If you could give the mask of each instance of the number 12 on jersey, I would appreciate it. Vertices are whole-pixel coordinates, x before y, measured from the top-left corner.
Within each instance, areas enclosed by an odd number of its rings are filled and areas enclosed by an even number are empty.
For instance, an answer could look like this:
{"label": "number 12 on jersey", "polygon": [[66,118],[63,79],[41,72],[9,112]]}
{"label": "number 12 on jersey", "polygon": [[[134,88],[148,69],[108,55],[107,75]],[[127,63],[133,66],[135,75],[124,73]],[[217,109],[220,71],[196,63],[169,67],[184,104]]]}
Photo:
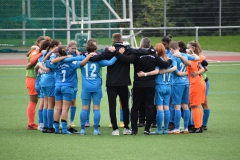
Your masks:
{"label": "number 12 on jersey", "polygon": [[[90,76],[90,78],[94,78],[98,75],[95,74],[95,72],[97,68],[96,63],[95,65],[94,63],[90,65],[90,69],[92,69]],[[89,67],[88,69],[88,63],[84,66],[86,74],[86,78],[88,78],[89,77],[88,72]]]}

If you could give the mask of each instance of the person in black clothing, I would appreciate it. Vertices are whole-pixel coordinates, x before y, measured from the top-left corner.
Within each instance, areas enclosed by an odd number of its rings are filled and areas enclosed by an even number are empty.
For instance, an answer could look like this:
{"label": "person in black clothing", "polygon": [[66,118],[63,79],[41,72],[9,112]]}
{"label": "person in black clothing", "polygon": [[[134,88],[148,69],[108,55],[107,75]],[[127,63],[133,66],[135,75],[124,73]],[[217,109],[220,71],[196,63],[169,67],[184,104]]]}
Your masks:
{"label": "person in black clothing", "polygon": [[[113,130],[112,135],[119,135],[119,133],[116,116],[116,99],[118,94],[120,98],[122,105],[123,114],[124,128],[123,133],[124,135],[131,134],[131,130],[129,128],[129,93],[128,86],[131,85],[130,74],[130,65],[129,63],[125,63],[118,60],[112,65],[107,67],[107,76],[106,83],[108,99],[109,106],[110,118]],[[117,51],[124,46],[125,50],[124,55],[128,55],[129,47],[124,45],[123,44],[122,38],[121,34],[117,33],[114,33],[112,37],[113,42],[113,46],[115,47]],[[98,61],[103,59],[107,59],[107,60],[111,59],[114,55],[106,49],[102,53],[91,58],[90,61]]]}
{"label": "person in black clothing", "polygon": [[172,62],[170,58],[167,62],[166,62],[161,59],[160,58],[156,53],[156,52],[151,46],[151,42],[149,38],[146,37],[141,40],[140,47],[140,49],[131,49],[130,51],[131,55],[129,56],[124,55],[117,52],[116,56],[118,60],[127,63],[133,63],[134,65],[134,71],[133,94],[132,96],[133,100],[133,104],[131,110],[131,119],[132,135],[137,135],[138,131],[137,125],[138,117],[138,112],[142,105],[143,106],[145,107],[146,119],[146,123],[145,127],[144,132],[145,135],[149,135],[154,113],[154,105],[155,87],[156,85],[155,80],[155,76],[153,75],[147,75],[147,73],[145,73],[145,77],[138,77],[137,73],[140,71],[147,72],[149,72],[155,70],[155,67],[158,66],[161,68],[168,68],[171,64]]}

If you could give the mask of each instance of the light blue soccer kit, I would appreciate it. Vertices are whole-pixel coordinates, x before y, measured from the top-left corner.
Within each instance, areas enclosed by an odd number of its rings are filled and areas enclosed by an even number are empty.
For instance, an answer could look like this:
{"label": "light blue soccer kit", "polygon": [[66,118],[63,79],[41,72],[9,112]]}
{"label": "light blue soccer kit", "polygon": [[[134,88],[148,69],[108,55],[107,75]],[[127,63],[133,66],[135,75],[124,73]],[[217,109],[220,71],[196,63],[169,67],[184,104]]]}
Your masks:
{"label": "light blue soccer kit", "polygon": [[[76,75],[73,73],[76,73],[76,69],[79,68],[80,68],[80,62],[78,61],[69,62],[67,63],[63,62],[59,62],[56,64],[51,64],[51,62],[47,60],[46,65],[54,70],[55,70],[56,74],[55,93],[55,100],[58,101],[64,100],[65,101],[71,101],[73,100],[74,90],[74,83],[76,79]],[[70,134],[69,130],[68,132],[67,129],[67,120],[62,120],[62,132],[66,134]],[[55,132],[59,132],[59,124],[58,122],[54,122],[55,130]]]}
{"label": "light blue soccer kit", "polygon": [[[102,96],[102,79],[100,73],[101,67],[112,65],[117,60],[114,56],[111,60],[107,61],[108,60],[103,60],[96,62],[91,62],[89,61],[86,65],[81,67],[82,79],[82,93],[81,91],[82,105],[85,106],[89,106],[91,97],[93,101],[93,105],[101,106],[100,105],[100,104]],[[98,134],[98,129],[101,115],[100,114],[100,110],[95,109],[94,112],[94,128],[96,133],[93,134]],[[82,110],[80,114],[80,118],[82,131],[80,132],[85,132],[85,126],[87,118],[87,110],[83,109]],[[86,133],[82,133],[80,134],[84,134]]]}
{"label": "light blue soccer kit", "polygon": [[[189,85],[188,76],[179,76],[178,77],[177,72],[186,72],[186,66],[183,61],[179,58],[175,57],[177,63],[176,65],[174,64],[177,68],[177,70],[173,72],[172,77],[172,104],[175,105],[188,104],[189,102]],[[175,129],[179,129],[180,128],[181,110],[175,110],[175,115],[174,119]],[[189,109],[183,111],[184,127],[185,130],[188,126],[190,116],[190,112]],[[181,56],[182,56],[188,60],[195,60],[195,57],[182,53],[181,52]]]}
{"label": "light blue soccer kit", "polygon": [[[43,71],[43,73],[41,77],[40,83],[43,93],[44,97],[54,97],[55,95],[55,79],[56,75],[54,70],[52,69],[50,69],[50,72],[46,73],[48,72]],[[43,118],[44,128],[53,128],[53,121],[54,109],[45,109],[47,108],[43,109]],[[51,57],[50,55],[50,59],[55,59],[57,57],[55,53],[52,53]],[[46,64],[47,63],[43,63],[44,67]],[[46,53],[49,54],[50,52]]]}
{"label": "light blue soccer kit", "polygon": [[[75,82],[73,82],[74,84],[74,89],[73,100],[76,100],[78,88],[78,82],[77,71],[76,69],[75,74],[74,72],[76,79],[75,77]],[[71,105],[70,108],[70,123],[73,123],[75,118],[76,108],[76,106]],[[77,57],[77,56],[76,52],[72,53],[68,51],[67,53],[68,55],[72,55],[73,57]]]}

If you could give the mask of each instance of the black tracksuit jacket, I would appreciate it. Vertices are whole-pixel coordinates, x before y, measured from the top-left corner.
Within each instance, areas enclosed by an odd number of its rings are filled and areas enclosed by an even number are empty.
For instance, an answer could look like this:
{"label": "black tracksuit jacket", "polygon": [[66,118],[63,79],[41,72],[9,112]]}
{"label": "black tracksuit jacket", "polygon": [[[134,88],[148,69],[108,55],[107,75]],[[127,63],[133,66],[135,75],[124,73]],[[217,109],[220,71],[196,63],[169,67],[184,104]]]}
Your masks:
{"label": "black tracksuit jacket", "polygon": [[[130,72],[130,64],[118,60],[112,65],[107,67],[107,73],[106,86],[126,86],[131,85]],[[107,47],[103,52],[98,55],[93,56],[90,60],[91,61],[99,61],[104,59],[109,60],[116,55],[107,50],[109,49]],[[121,43],[114,43],[113,46],[115,46],[117,52],[121,47],[124,47],[125,49],[124,55],[129,55],[130,51],[130,50],[129,46],[126,46]]]}
{"label": "black tracksuit jacket", "polygon": [[133,63],[134,65],[134,80],[133,87],[155,87],[156,85],[155,80],[155,76],[138,77],[137,73],[140,71],[147,72],[154,71],[156,66],[159,66],[160,69],[168,68],[171,65],[172,61],[170,58],[167,62],[166,62],[161,59],[156,53],[156,51],[152,48],[143,49],[139,48],[141,49],[130,49],[130,52],[128,52],[132,54],[128,56],[120,54],[119,52],[116,52],[116,56],[119,61],[127,63]]}

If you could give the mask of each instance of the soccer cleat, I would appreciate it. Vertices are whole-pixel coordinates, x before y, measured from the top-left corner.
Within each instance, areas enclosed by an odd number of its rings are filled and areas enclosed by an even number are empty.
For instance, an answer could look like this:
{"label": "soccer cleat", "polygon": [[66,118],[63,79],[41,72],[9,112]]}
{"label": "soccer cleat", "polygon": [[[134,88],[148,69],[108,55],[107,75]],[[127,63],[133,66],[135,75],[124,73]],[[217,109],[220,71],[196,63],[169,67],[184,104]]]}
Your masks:
{"label": "soccer cleat", "polygon": [[99,130],[94,129],[93,135],[101,135],[101,132],[100,134]]}
{"label": "soccer cleat", "polygon": [[124,128],[124,124],[123,121],[120,121],[119,127],[122,128]]}
{"label": "soccer cleat", "polygon": [[201,127],[199,128],[195,128],[189,131],[189,133],[203,133],[203,129]]}
{"label": "soccer cleat", "polygon": [[202,126],[203,131],[204,130],[207,130],[207,126]]}
{"label": "soccer cleat", "polygon": [[195,131],[195,133],[203,133],[203,130],[201,126],[199,129],[198,127]]}
{"label": "soccer cleat", "polygon": [[81,135],[86,135],[86,133],[85,129],[81,129],[80,134]]}
{"label": "soccer cleat", "polygon": [[66,131],[62,131],[62,134],[73,134],[67,130]]}
{"label": "soccer cleat", "polygon": [[47,131],[47,133],[54,133],[55,131],[55,129],[53,128],[48,128]]}
{"label": "soccer cleat", "polygon": [[86,122],[85,125],[85,127],[90,127],[90,123],[88,122]]}
{"label": "soccer cleat", "polygon": [[131,135],[137,136],[135,135],[137,135],[137,131],[132,131]]}
{"label": "soccer cleat", "polygon": [[113,130],[112,135],[117,136],[119,136],[119,130],[117,129],[115,130]]}
{"label": "soccer cleat", "polygon": [[76,126],[72,121],[69,125],[70,128],[75,128]]}
{"label": "soccer cleat", "polygon": [[123,130],[123,135],[131,135],[132,133],[133,132],[129,129],[125,128]]}
{"label": "soccer cleat", "polygon": [[161,129],[160,131],[156,130],[154,132],[150,132],[150,135],[159,135],[163,134],[163,131]]}
{"label": "soccer cleat", "polygon": [[68,131],[72,133],[74,133],[79,132],[74,128],[70,128],[72,127],[68,128]]}
{"label": "soccer cleat", "polygon": [[45,127],[42,129],[42,133],[49,133],[47,131],[48,129],[49,128]]}
{"label": "soccer cleat", "polygon": [[180,130],[178,129],[174,129],[168,132],[170,134],[180,134]]}
{"label": "soccer cleat", "polygon": [[168,128],[169,130],[173,130],[175,127],[175,126],[173,122],[169,122]]}
{"label": "soccer cleat", "polygon": [[139,123],[138,122],[137,127],[144,127],[146,125],[143,123]]}
{"label": "soccer cleat", "polygon": [[42,131],[43,128],[39,125],[38,128],[39,131]]}
{"label": "soccer cleat", "polygon": [[112,124],[108,124],[110,125],[107,127],[112,128]]}
{"label": "soccer cleat", "polygon": [[144,131],[144,135],[150,135],[150,132],[148,131]]}
{"label": "soccer cleat", "polygon": [[27,129],[30,130],[38,130],[38,125],[34,124],[32,125],[28,125]]}
{"label": "soccer cleat", "polygon": [[193,130],[194,129],[194,125],[188,125],[188,130]]}
{"label": "soccer cleat", "polygon": [[182,129],[180,133],[188,134],[189,133],[188,128],[184,128],[186,129]]}
{"label": "soccer cleat", "polygon": [[164,130],[163,133],[164,134],[168,134],[170,132],[168,130]]}

